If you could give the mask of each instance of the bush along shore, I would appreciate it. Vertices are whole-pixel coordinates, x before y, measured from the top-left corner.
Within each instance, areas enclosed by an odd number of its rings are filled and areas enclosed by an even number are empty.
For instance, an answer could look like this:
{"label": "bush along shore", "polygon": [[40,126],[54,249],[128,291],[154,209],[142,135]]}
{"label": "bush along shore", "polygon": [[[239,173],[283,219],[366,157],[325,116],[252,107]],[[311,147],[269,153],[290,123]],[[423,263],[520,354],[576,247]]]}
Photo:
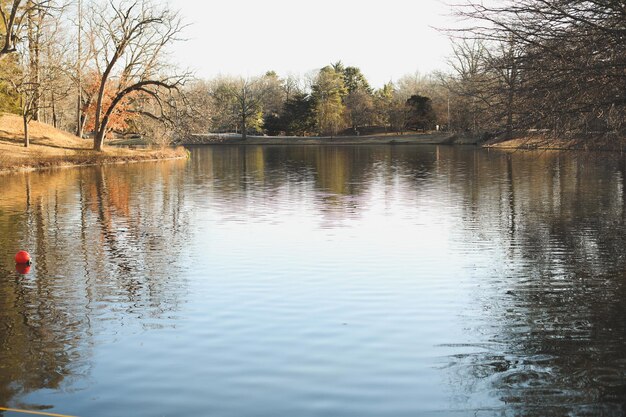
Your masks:
{"label": "bush along shore", "polygon": [[80,138],[46,124],[37,122],[30,122],[29,126],[30,136],[30,145],[26,148],[23,144],[23,124],[20,116],[4,114],[0,116],[0,173],[43,168],[136,162],[145,161],[188,158],[188,152],[182,147],[167,147],[132,149],[128,148],[108,147],[103,151],[96,151],[92,149],[93,141]]}

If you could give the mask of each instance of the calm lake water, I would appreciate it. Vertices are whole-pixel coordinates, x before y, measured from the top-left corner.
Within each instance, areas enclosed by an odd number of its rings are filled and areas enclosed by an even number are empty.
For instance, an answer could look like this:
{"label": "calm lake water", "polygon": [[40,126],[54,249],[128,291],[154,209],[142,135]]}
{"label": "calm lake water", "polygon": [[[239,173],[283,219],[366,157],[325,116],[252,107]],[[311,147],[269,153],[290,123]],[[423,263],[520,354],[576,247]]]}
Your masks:
{"label": "calm lake water", "polygon": [[[619,416],[626,415],[626,159],[609,154],[490,152],[473,148],[424,146],[226,147],[193,148],[191,160],[35,172],[0,177],[0,405],[87,417],[310,416],[349,417],[458,416]],[[28,275],[17,274],[12,257],[21,248],[31,251],[35,264]]]}

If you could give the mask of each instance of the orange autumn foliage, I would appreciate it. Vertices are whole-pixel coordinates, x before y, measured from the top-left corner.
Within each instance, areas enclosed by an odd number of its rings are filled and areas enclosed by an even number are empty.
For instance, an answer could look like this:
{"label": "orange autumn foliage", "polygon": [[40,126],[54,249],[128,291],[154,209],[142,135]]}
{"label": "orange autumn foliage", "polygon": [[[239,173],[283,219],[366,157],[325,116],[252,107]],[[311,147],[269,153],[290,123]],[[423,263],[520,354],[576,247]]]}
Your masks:
{"label": "orange autumn foliage", "polygon": [[[132,104],[133,94],[131,93],[125,97],[119,102],[109,118],[107,131],[122,131],[128,128],[129,124],[137,115],[132,111]],[[97,104],[97,97],[101,80],[98,74],[90,74],[85,81],[85,94],[90,98],[83,109],[84,114],[87,116],[86,126],[85,127],[87,131],[91,131],[95,130],[95,116]],[[112,103],[117,91],[116,84],[112,79],[106,82],[102,103],[101,118],[102,119]]]}

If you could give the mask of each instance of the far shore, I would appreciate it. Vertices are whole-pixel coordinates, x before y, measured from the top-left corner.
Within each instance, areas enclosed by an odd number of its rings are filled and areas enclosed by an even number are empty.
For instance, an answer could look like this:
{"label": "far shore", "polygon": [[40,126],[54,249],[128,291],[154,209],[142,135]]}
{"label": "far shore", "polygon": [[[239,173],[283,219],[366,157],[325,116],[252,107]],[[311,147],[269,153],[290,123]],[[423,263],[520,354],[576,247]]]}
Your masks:
{"label": "far shore", "polygon": [[403,134],[380,134],[376,135],[320,137],[284,136],[249,136],[244,140],[241,135],[225,134],[194,135],[189,139],[180,143],[185,146],[220,145],[374,145],[378,144],[393,145],[411,144],[416,145],[469,145],[478,146],[489,149],[512,150],[552,150],[626,152],[626,138],[596,134],[576,134],[563,137],[555,137],[529,132],[515,132],[513,139],[503,139],[501,135],[486,141],[483,135],[466,133],[435,132],[419,133],[412,132]]}
{"label": "far shore", "polygon": [[384,144],[408,144],[441,145],[463,144],[474,145],[478,144],[478,138],[462,138],[455,134],[446,132],[393,134],[352,136],[317,136],[313,137],[293,136],[248,136],[245,140],[239,135],[194,135],[188,140],[182,141],[181,145],[297,145],[361,145]]}

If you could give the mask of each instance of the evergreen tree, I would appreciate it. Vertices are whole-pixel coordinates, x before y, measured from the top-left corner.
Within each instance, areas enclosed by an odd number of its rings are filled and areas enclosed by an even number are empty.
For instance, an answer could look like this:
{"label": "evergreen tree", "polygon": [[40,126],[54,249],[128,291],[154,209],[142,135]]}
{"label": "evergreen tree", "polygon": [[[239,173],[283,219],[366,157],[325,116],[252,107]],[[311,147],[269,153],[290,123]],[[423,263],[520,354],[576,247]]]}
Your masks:
{"label": "evergreen tree", "polygon": [[436,121],[436,117],[430,98],[418,95],[412,95],[406,102],[406,106],[408,107],[406,125],[408,129],[422,130],[431,129]]}

